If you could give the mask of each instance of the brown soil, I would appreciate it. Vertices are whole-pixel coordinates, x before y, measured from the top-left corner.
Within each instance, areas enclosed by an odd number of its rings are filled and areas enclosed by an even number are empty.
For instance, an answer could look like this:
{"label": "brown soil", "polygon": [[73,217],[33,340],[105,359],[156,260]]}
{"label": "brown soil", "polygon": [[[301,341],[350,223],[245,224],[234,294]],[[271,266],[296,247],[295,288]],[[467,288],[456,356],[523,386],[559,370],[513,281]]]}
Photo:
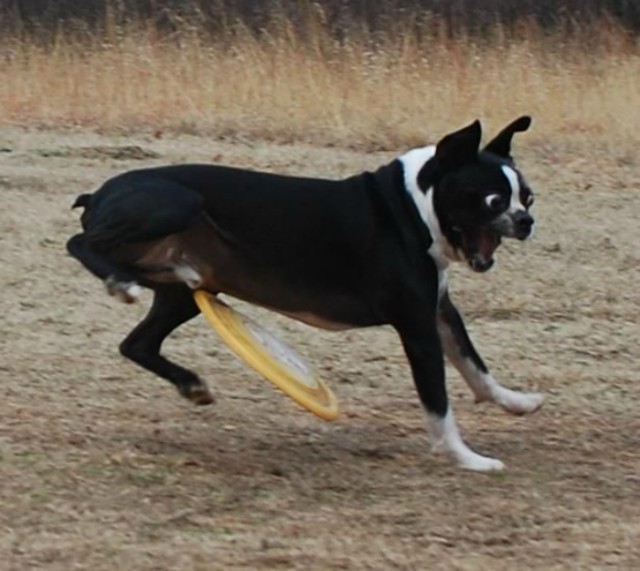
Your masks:
{"label": "brown soil", "polygon": [[92,191],[107,177],[125,169],[168,162],[215,161],[282,172],[337,177],[379,165],[393,155],[237,141],[233,144],[192,137],[122,138],[71,132],[32,132],[6,128],[0,131],[0,281],[2,288],[2,326],[0,330],[0,568],[8,570],[373,569],[640,569],[639,381],[640,263],[638,236],[640,185],[637,153],[630,149],[603,150],[568,142],[520,148],[521,165],[537,192],[538,235],[528,244],[504,244],[495,270],[481,277],[459,267],[451,277],[454,297],[466,316],[472,335],[498,378],[507,386],[542,390],[549,396],[544,408],[532,417],[515,418],[487,405],[474,405],[466,387],[453,371],[449,385],[461,430],[474,449],[503,459],[509,471],[497,477],[460,471],[429,452],[424,420],[399,343],[390,328],[327,334],[260,311],[259,320],[278,327],[318,367],[341,401],[339,420],[327,424],[304,412],[241,364],[199,317],[169,340],[165,351],[204,375],[219,400],[215,406],[196,408],[180,398],[167,383],[121,359],[116,345],[144,313],[149,296],[136,306],[123,306],[107,296],[101,284],[64,253],[64,242],[78,229],[77,213],[68,210],[77,193]]}

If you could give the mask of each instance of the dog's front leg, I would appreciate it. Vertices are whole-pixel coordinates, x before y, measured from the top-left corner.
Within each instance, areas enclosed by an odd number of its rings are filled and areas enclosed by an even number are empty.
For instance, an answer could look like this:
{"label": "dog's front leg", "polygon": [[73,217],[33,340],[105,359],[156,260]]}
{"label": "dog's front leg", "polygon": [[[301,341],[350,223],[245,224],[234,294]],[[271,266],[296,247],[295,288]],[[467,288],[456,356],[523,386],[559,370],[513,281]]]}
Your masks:
{"label": "dog's front leg", "polygon": [[476,471],[492,471],[501,470],[505,467],[501,461],[475,453],[466,445],[459,434],[452,410],[448,402],[445,381],[444,360],[440,340],[434,317],[431,321],[418,323],[404,323],[396,328],[399,333],[411,367],[418,394],[426,411],[433,440],[433,451],[448,453],[461,467]]}
{"label": "dog's front leg", "polygon": [[471,389],[475,396],[476,402],[490,401],[497,404],[510,413],[520,415],[534,412],[542,406],[545,397],[540,393],[523,393],[506,388],[499,384],[490,373],[483,361],[475,349],[466,330],[463,320],[446,292],[440,299],[438,311],[438,329],[445,354],[460,373]]}

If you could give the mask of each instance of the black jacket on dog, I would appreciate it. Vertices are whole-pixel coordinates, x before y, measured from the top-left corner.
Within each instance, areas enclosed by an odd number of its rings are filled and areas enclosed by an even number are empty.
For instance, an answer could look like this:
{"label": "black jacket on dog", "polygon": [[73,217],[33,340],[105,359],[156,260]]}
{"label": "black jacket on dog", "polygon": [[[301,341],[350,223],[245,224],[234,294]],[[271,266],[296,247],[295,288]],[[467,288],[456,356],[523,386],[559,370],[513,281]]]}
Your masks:
{"label": "black jacket on dog", "polygon": [[443,348],[481,400],[492,400],[515,413],[530,412],[541,405],[541,396],[516,393],[497,384],[472,346],[459,315],[447,295],[446,268],[450,260],[467,260],[473,269],[484,272],[493,262],[493,253],[502,236],[526,238],[534,221],[527,212],[531,193],[509,154],[513,133],[528,129],[530,119],[522,118],[509,125],[481,152],[479,122],[446,137],[435,147],[415,150],[374,172],[339,180],[292,177],[214,165],[179,165],[132,171],[116,176],[91,195],[81,195],[74,205],[86,208],[81,218],[83,231],[68,241],[68,251],[106,284],[110,292],[129,302],[136,300],[140,284],[156,292],[150,313],[121,344],[122,354],[173,383],[184,397],[203,405],[213,399],[200,377],[160,356],[160,345],[172,330],[198,313],[191,291],[197,287],[215,294],[224,293],[277,311],[313,325],[333,329],[391,324],[399,333],[411,365],[415,382],[438,442],[464,466],[476,470],[501,469],[501,462],[471,452],[458,435],[445,390]]}

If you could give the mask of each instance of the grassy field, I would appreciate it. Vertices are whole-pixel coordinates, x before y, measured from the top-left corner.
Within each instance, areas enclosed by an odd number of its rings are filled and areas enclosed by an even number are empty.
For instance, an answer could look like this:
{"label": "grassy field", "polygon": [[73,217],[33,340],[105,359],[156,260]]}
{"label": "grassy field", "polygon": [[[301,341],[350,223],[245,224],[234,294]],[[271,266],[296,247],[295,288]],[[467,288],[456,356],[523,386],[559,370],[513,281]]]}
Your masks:
{"label": "grassy field", "polygon": [[358,29],[339,41],[328,32],[321,11],[310,12],[303,27],[277,16],[259,36],[240,24],[230,24],[214,41],[196,26],[187,26],[171,35],[164,34],[147,21],[108,27],[99,34],[60,32],[44,45],[35,38],[4,37],[0,42],[0,121],[18,125],[85,127],[114,132],[191,132],[210,136],[309,142],[365,149],[388,149],[415,144],[479,116],[497,125],[525,112],[536,117],[535,138],[558,135],[595,138],[615,145],[618,141],[637,142],[640,136],[640,49],[636,39],[609,21],[583,29],[545,31],[526,23],[511,29],[497,27],[483,39],[461,34],[452,39],[445,28],[434,23],[426,30],[416,30],[408,23],[399,22],[382,35]]}

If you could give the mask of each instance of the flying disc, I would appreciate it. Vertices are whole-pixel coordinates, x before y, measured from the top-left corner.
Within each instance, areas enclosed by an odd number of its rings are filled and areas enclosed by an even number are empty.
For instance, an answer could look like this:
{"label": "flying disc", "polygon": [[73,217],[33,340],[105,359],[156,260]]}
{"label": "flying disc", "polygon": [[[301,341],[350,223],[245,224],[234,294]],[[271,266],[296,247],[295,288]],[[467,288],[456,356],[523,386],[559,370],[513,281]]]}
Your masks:
{"label": "flying disc", "polygon": [[202,290],[194,291],[194,298],[199,308],[213,328],[221,338],[244,362],[263,376],[296,402],[319,417],[329,421],[335,419],[338,414],[337,398],[311,367],[289,346],[273,334],[248,317],[237,311],[216,297]]}

